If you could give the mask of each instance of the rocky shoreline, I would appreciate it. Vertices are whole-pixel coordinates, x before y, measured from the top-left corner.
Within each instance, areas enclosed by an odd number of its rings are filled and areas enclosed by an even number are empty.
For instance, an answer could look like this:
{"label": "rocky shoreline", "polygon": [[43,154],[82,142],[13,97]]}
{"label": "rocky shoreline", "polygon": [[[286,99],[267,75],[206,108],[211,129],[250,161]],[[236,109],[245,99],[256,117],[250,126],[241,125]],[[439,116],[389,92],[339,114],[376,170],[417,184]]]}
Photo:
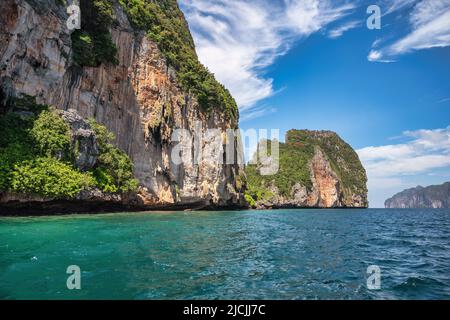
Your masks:
{"label": "rocky shoreline", "polygon": [[240,205],[219,206],[208,200],[196,198],[187,198],[177,203],[162,203],[157,201],[151,202],[148,201],[151,197],[142,191],[140,193],[120,194],[108,194],[104,193],[99,190],[92,190],[83,192],[74,199],[51,199],[38,196],[20,194],[6,193],[0,194],[0,216],[35,216],[58,215],[83,214],[95,214],[125,212],[160,211],[183,211],[216,210],[220,211],[229,210],[239,210],[246,209],[246,206]]}
{"label": "rocky shoreline", "polygon": [[127,212],[131,213],[136,212],[162,212],[185,211],[189,212],[202,211],[231,211],[254,210],[256,211],[300,209],[305,210],[326,210],[337,209],[344,210],[366,209],[368,208],[345,207],[326,208],[322,207],[301,207],[293,205],[285,205],[266,207],[261,206],[255,209],[248,207],[233,205],[235,206],[216,206],[202,200],[195,201],[190,203],[170,204],[157,204],[149,206],[136,204],[132,205],[118,202],[94,201],[64,200],[54,200],[46,202],[20,202],[16,201],[0,204],[0,217],[40,216],[58,216],[82,214],[99,214],[120,213]]}
{"label": "rocky shoreline", "polygon": [[137,205],[130,205],[118,203],[95,201],[80,201],[58,200],[60,201],[40,202],[27,202],[23,203],[17,202],[13,202],[0,205],[0,217],[27,216],[54,216],[80,214],[101,214],[125,212],[167,211],[188,211],[211,210],[223,211],[226,210],[242,210],[242,208],[232,207],[216,207],[207,205],[204,201],[193,202],[189,204],[183,203],[183,204],[143,206]]}
{"label": "rocky shoreline", "polygon": [[[0,71],[0,115],[15,110],[11,102],[29,97],[40,105],[54,106],[57,110],[68,111],[84,119],[94,119],[115,135],[114,145],[128,155],[134,166],[134,174],[140,186],[148,190],[149,199],[144,199],[145,205],[176,204],[181,199],[195,199],[212,200],[215,206],[229,207],[244,202],[237,180],[242,169],[238,161],[228,165],[195,164],[193,161],[175,165],[171,158],[176,144],[172,139],[174,130],[182,130],[199,137],[200,145],[190,141],[183,147],[193,153],[196,147],[201,154],[215,155],[221,153],[207,134],[209,129],[218,129],[223,136],[228,129],[237,129],[238,115],[233,121],[229,118],[221,101],[217,101],[206,110],[200,106],[197,95],[183,87],[175,71],[155,41],[145,36],[145,32],[132,24],[118,1],[104,2],[111,5],[111,11],[114,22],[107,33],[117,50],[115,57],[117,63],[104,62],[97,66],[82,65],[76,61],[74,37],[65,25],[68,18],[65,6],[51,0],[36,1],[22,0],[6,0],[0,2],[0,25],[4,32],[0,39],[0,65],[5,66]],[[89,133],[81,131],[79,137],[86,143],[81,160],[89,163],[94,159],[95,149],[91,143]],[[190,39],[189,29],[183,27],[182,32]],[[182,18],[181,13],[174,2],[174,7]]]}

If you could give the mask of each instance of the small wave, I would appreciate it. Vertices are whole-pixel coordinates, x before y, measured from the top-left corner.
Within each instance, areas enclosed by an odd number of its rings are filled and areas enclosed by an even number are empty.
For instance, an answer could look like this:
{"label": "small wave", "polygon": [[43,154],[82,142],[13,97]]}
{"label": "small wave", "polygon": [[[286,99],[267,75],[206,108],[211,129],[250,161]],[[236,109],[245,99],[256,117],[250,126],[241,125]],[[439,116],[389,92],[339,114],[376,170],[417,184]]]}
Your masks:
{"label": "small wave", "polygon": [[436,286],[441,286],[445,285],[445,284],[438,280],[432,278],[424,277],[408,277],[407,280],[399,284],[394,287],[394,290],[402,291],[419,290],[431,288],[433,288]]}

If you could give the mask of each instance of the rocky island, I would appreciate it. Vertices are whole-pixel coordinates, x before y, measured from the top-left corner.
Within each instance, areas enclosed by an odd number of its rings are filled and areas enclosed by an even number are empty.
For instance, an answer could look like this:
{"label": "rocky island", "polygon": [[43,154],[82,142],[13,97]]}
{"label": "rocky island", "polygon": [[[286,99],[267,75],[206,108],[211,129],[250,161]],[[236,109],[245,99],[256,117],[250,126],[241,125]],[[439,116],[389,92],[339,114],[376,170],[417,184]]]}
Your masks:
{"label": "rocky island", "polygon": [[[208,166],[186,164],[174,165],[171,160],[173,144],[171,140],[172,131],[178,127],[192,132],[197,127],[225,130],[238,127],[238,108],[230,94],[198,60],[191,35],[184,17],[175,0],[153,1],[133,1],[81,0],[81,29],[70,32],[66,23],[69,18],[66,1],[44,0],[5,0],[0,2],[0,114],[5,124],[14,120],[25,134],[34,127],[33,122],[40,117],[40,112],[49,106],[69,113],[53,112],[46,118],[71,114],[84,126],[70,132],[64,127],[61,140],[74,142],[67,145],[56,140],[56,145],[40,147],[35,138],[27,134],[21,135],[36,152],[18,157],[12,153],[25,141],[2,141],[1,177],[0,189],[3,212],[11,213],[13,208],[49,212],[53,205],[72,211],[108,210],[115,206],[143,208],[179,208],[205,206],[220,207],[236,207],[245,203],[237,178],[243,168],[238,164]],[[39,166],[35,162],[40,158],[45,158],[44,167],[50,162],[59,167],[64,164],[66,169],[80,179],[73,180],[76,185],[67,192],[56,192],[51,180],[46,182],[33,175],[17,183],[18,169],[29,173]],[[134,168],[105,167],[98,160],[99,139],[95,137],[88,119],[93,120],[116,137],[111,143],[129,158]],[[140,185],[135,189],[121,188],[123,173],[131,170]],[[70,154],[79,153],[78,146],[83,148],[85,164],[72,157],[63,158],[58,148],[70,146]],[[88,183],[83,175],[97,172],[103,167],[102,177]],[[81,147],[75,137],[81,129],[86,136]],[[208,153],[212,147],[206,138],[201,150]],[[8,128],[2,126],[2,137]],[[49,185],[35,187],[39,182]],[[98,182],[107,179],[110,183]],[[9,131],[17,138],[16,132]]]}
{"label": "rocky island", "polygon": [[418,187],[405,190],[395,195],[389,199],[385,201],[385,208],[450,208],[450,182],[443,183],[445,184],[425,187],[419,186]]}
{"label": "rocky island", "polygon": [[[333,132],[294,131],[288,132],[287,143],[281,146],[281,172],[272,178],[258,176],[258,166],[249,165],[247,171],[237,155],[233,163],[219,164],[187,162],[175,163],[172,158],[176,143],[172,139],[173,130],[182,129],[200,137],[200,146],[189,140],[185,146],[194,155],[197,147],[205,154],[226,153],[225,146],[218,148],[207,135],[208,129],[218,129],[224,138],[227,131],[239,129],[239,108],[227,89],[199,62],[187,23],[175,0],[140,1],[116,0],[81,0],[81,29],[70,31],[68,25],[67,1],[51,0],[1,0],[0,8],[0,214],[40,214],[165,209],[222,209],[280,207],[367,207],[366,174],[355,152]],[[226,142],[239,146],[241,142],[237,139]]]}
{"label": "rocky island", "polygon": [[265,159],[259,159],[257,164],[249,165],[246,170],[248,182],[248,189],[246,193],[246,198],[252,207],[261,209],[272,208],[368,208],[367,189],[367,176],[356,152],[335,133],[330,131],[291,130],[286,134],[286,143],[280,143],[278,160],[279,166],[278,172],[274,175],[262,175],[260,171]]}

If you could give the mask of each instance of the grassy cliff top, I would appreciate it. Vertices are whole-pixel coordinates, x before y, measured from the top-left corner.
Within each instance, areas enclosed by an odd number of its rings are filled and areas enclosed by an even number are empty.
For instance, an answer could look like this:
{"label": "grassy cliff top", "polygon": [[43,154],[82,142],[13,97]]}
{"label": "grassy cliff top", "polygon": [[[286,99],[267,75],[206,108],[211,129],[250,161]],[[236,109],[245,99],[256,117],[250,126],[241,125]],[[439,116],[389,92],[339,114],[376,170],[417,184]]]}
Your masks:
{"label": "grassy cliff top", "polygon": [[253,195],[259,195],[257,198],[264,198],[265,195],[270,197],[270,192],[266,189],[272,182],[279,190],[281,194],[288,197],[291,196],[292,187],[297,183],[312,189],[312,184],[309,164],[314,156],[315,148],[319,148],[328,159],[333,170],[337,174],[346,195],[354,193],[359,194],[367,193],[367,178],[365,170],[362,165],[356,152],[334,132],[326,131],[291,130],[286,133],[286,143],[280,143],[279,167],[279,171],[276,175],[270,176],[261,176],[257,169],[258,165],[249,165],[246,170],[249,189],[249,193]]}
{"label": "grassy cliff top", "polygon": [[149,38],[156,42],[169,64],[176,70],[179,81],[183,89],[194,93],[197,97],[199,104],[204,110],[219,109],[223,112],[234,127],[237,127],[239,115],[237,105],[234,99],[226,88],[216,80],[214,75],[203,65],[199,61],[195,50],[195,46],[187,23],[184,16],[179,7],[176,0],[118,0],[125,11],[131,23],[135,28],[146,31]]}
{"label": "grassy cliff top", "polygon": [[176,0],[79,0],[83,17],[81,21],[81,30],[77,30],[71,35],[74,52],[74,60],[78,65],[96,67],[103,63],[117,64],[117,49],[111,38],[110,29],[116,22],[115,4],[119,4],[125,13],[134,29],[145,32],[148,38],[155,42],[166,59],[168,63],[176,72],[179,85],[184,91],[193,93],[197,98],[199,104],[203,111],[219,110],[224,113],[226,117],[231,123],[232,127],[238,127],[239,113],[238,108],[234,99],[226,88],[216,80],[214,75],[203,65],[199,62],[194,43],[186,20]]}

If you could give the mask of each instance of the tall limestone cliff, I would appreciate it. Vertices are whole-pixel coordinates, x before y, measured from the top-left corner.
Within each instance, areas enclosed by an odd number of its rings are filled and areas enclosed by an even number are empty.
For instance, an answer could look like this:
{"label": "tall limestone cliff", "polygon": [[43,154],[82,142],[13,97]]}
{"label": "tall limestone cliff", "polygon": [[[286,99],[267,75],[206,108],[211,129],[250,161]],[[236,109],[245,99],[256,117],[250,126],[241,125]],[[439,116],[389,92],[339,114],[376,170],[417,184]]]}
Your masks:
{"label": "tall limestone cliff", "polygon": [[418,187],[405,190],[395,195],[391,199],[386,200],[385,205],[386,208],[423,208],[450,208],[450,181],[441,185],[430,186],[426,187],[418,186]]}
{"label": "tall limestone cliff", "polygon": [[[237,160],[234,164],[220,165],[207,162],[174,164],[171,153],[177,144],[171,140],[174,129],[185,129],[200,141],[200,152],[207,154],[221,153],[206,134],[206,129],[218,129],[223,132],[238,125],[238,112],[235,102],[229,94],[198,61],[189,29],[175,0],[136,1],[116,0],[81,0],[81,29],[71,33],[68,28],[67,1],[53,0],[1,0],[0,5],[0,113],[8,111],[13,100],[31,98],[38,104],[54,106],[58,109],[78,113],[83,119],[94,118],[116,135],[115,145],[128,154],[134,165],[134,173],[141,186],[137,202],[140,206],[155,207],[174,205],[193,207],[204,205],[219,207],[237,206],[243,202],[239,177],[242,169]],[[188,147],[194,152],[194,140]]]}
{"label": "tall limestone cliff", "polygon": [[[366,173],[355,151],[334,132],[326,131],[291,130],[286,134],[286,143],[280,143],[278,155],[273,147],[273,142],[265,141],[261,144],[258,151],[260,155],[256,164],[250,165],[246,168],[248,183],[247,199],[255,208],[368,208],[367,191],[367,178]],[[274,163],[278,163],[272,172],[263,172],[271,167]]]}

